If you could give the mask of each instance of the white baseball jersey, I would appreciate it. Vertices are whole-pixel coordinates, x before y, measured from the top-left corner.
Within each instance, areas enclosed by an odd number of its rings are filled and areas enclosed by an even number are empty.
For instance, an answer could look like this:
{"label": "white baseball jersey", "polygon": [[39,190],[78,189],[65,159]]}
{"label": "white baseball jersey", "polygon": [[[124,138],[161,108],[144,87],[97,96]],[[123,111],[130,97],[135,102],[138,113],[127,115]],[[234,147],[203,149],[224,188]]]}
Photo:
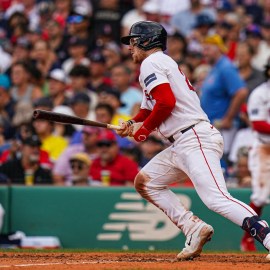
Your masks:
{"label": "white baseball jersey", "polygon": [[[270,81],[266,81],[268,82],[263,83],[253,90],[248,100],[248,114],[250,121],[265,121],[270,124]],[[255,131],[255,136],[258,140],[260,142],[269,144],[270,142],[270,135],[261,133]]]}
{"label": "white baseball jersey", "polygon": [[151,95],[151,90],[158,85],[165,83],[169,83],[176,100],[176,104],[170,116],[162,123],[158,129],[160,133],[166,137],[168,137],[174,134],[178,131],[186,128],[201,121],[209,121],[208,117],[201,108],[199,98],[186,77],[179,69],[177,63],[171,58],[159,50],[158,52],[152,54],[145,59],[141,64],[139,81],[143,91],[143,98],[141,108],[144,109],[153,110],[155,103],[155,101]]}

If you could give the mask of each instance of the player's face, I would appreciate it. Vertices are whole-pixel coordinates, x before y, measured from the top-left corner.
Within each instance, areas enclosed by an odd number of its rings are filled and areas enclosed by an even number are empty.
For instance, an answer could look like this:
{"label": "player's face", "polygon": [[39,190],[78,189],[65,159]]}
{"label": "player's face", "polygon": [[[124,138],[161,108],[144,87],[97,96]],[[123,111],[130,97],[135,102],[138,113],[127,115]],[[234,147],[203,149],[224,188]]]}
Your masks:
{"label": "player's face", "polygon": [[134,63],[141,63],[146,57],[146,56],[145,52],[136,46],[137,42],[136,38],[132,38],[131,40],[130,38],[130,42],[129,49]]}

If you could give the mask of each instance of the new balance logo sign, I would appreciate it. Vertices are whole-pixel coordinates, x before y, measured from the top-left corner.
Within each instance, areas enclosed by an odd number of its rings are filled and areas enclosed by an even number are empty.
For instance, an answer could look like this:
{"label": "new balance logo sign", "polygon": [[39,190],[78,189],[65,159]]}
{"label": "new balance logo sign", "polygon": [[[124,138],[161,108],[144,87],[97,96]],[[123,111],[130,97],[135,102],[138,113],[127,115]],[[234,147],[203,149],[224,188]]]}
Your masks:
{"label": "new balance logo sign", "polygon": [[[104,231],[96,236],[99,241],[116,241],[120,240],[124,233],[128,233],[130,241],[167,241],[176,237],[181,232],[168,218],[163,212],[151,204],[143,200],[137,193],[126,192],[121,194],[121,199],[124,201],[116,203],[114,212],[109,215],[109,221],[102,226]],[[191,201],[189,197],[183,194],[177,195],[184,205],[186,209],[190,209]]]}

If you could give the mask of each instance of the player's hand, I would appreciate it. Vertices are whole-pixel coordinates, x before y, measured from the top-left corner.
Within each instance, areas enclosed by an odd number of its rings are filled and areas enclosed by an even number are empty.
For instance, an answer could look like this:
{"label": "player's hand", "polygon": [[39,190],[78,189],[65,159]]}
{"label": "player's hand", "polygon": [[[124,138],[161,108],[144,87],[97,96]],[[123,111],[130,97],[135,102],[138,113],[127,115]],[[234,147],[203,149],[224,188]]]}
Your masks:
{"label": "player's hand", "polygon": [[143,126],[143,123],[136,123],[132,125],[134,126],[133,132],[133,135],[134,139],[138,142],[142,142],[146,140],[149,135],[150,135],[151,131],[147,129]]}
{"label": "player's hand", "polygon": [[116,131],[119,136],[123,137],[132,136],[133,130],[133,123],[130,119],[130,121],[126,121],[126,122],[121,119],[119,120],[119,124],[121,128],[121,129]]}

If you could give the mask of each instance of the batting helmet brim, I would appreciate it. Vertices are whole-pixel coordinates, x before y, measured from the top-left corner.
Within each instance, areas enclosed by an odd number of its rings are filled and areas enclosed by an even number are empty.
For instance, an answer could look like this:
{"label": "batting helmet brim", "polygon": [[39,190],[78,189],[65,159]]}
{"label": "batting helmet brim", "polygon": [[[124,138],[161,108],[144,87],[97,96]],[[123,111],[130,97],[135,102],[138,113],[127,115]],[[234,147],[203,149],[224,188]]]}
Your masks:
{"label": "batting helmet brim", "polygon": [[122,43],[126,45],[130,45],[130,39],[133,38],[140,37],[140,35],[127,35],[129,36],[125,36],[121,38],[121,43]]}

